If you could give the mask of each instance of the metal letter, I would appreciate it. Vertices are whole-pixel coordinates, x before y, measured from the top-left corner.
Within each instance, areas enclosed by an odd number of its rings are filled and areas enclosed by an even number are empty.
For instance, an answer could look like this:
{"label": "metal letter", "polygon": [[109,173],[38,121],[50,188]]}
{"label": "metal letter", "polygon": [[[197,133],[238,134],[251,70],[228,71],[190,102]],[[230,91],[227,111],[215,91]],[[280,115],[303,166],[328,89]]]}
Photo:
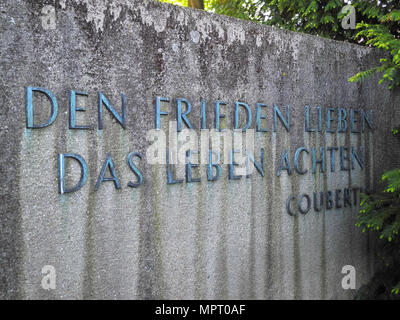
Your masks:
{"label": "metal letter", "polygon": [[269,130],[262,128],[261,127],[261,119],[266,119],[265,115],[262,115],[261,112],[261,108],[266,107],[267,107],[267,105],[259,103],[257,103],[256,106],[256,131],[259,132],[268,132]]}
{"label": "metal letter", "polygon": [[276,132],[277,128],[277,116],[278,116],[281,122],[285,127],[288,132],[290,131],[290,107],[288,104],[286,107],[286,120],[283,116],[279,109],[275,104],[273,107],[274,114],[273,112],[273,118],[274,132]]}
{"label": "metal letter", "polygon": [[161,125],[160,124],[160,115],[167,115],[168,113],[169,112],[161,111],[161,101],[168,102],[169,102],[169,98],[167,98],[156,96],[155,99],[155,128],[156,130],[160,130]]}
{"label": "metal letter", "polygon": [[69,129],[90,129],[90,126],[84,126],[76,125],[76,111],[84,111],[86,110],[82,107],[77,107],[76,104],[76,95],[88,96],[86,95],[89,95],[85,92],[80,91],[70,90],[69,103]]}
{"label": "metal letter", "polygon": [[[47,89],[36,87],[26,87],[26,95],[25,93],[26,101],[26,127],[29,129],[39,128],[43,128],[51,125],[56,119],[58,112],[58,105],[57,100],[53,93]],[[38,125],[34,124],[33,91],[44,93],[51,103],[51,108],[50,117],[46,123]]]}
{"label": "metal letter", "polygon": [[305,174],[309,171],[307,170],[302,171],[299,166],[299,159],[301,152],[306,152],[308,155],[309,151],[304,147],[301,147],[297,149],[295,153],[294,164],[294,166],[296,170],[299,174]]}
{"label": "metal letter", "polygon": [[[86,183],[88,175],[88,168],[86,163],[84,159],[80,155],[71,153],[64,154],[58,154],[58,190],[60,194],[68,193],[76,191],[80,189]],[[78,161],[81,168],[81,174],[80,179],[77,185],[71,188],[67,189],[65,185],[65,158],[72,158]]]}
{"label": "metal letter", "polygon": [[136,176],[138,180],[136,183],[128,182],[128,186],[131,187],[136,188],[140,186],[143,182],[143,176],[139,169],[137,168],[133,162],[133,159],[131,159],[135,156],[142,160],[143,156],[141,153],[137,152],[131,152],[127,157],[126,161],[128,165],[134,173]]}
{"label": "metal letter", "polygon": [[[103,181],[113,181],[116,189],[120,189],[121,187],[119,180],[117,176],[113,161],[112,160],[110,153],[107,153],[107,158],[102,168],[96,184],[94,190],[96,191],[99,189],[100,185]],[[104,177],[107,168],[109,168],[111,173],[112,177]]]}
{"label": "metal letter", "polygon": [[[193,128],[187,116],[190,113],[191,109],[191,103],[186,99],[182,98],[178,98],[177,100],[176,98],[177,104],[176,118],[177,120],[177,132],[181,132],[182,130],[182,120],[183,120],[189,129],[193,129]],[[185,112],[182,112],[182,102],[186,104],[187,108]]]}
{"label": "metal letter", "polygon": [[245,126],[240,130],[245,131],[250,127],[252,120],[252,116],[250,107],[245,103],[236,101],[235,104],[235,109],[234,126],[234,130],[239,129],[239,106],[241,106],[245,108],[247,117],[247,122]]}
{"label": "metal letter", "polygon": [[100,92],[98,92],[98,122],[99,120],[98,126],[99,130],[103,130],[103,103],[109,111],[110,111],[113,116],[121,125],[125,130],[126,128],[126,98],[125,94],[121,93],[122,117],[109,102],[107,98]]}
{"label": "metal letter", "polygon": [[292,171],[286,149],[283,150],[283,155],[282,155],[279,167],[277,172],[277,176],[279,177],[281,173],[282,170],[287,170],[289,176],[290,174],[291,176]]}
{"label": "metal letter", "polygon": [[227,103],[219,101],[215,101],[214,114],[215,112],[215,129],[218,131],[224,131],[220,129],[220,118],[225,118],[225,116],[224,114],[220,114],[220,105],[223,104],[225,105]]}

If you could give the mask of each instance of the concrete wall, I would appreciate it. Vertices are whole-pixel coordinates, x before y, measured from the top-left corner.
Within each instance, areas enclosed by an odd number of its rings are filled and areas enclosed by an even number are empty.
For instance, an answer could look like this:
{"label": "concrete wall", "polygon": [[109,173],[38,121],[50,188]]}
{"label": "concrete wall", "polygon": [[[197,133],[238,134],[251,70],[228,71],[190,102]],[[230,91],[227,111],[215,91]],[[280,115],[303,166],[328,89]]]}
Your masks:
{"label": "concrete wall", "polygon": [[[280,30],[226,17],[149,1],[125,0],[95,2],[86,0],[26,1],[3,1],[0,5],[1,48],[0,102],[1,167],[0,298],[76,299],[103,298],[152,299],[156,298],[281,299],[317,299],[352,298],[355,290],[342,290],[341,283],[343,265],[353,265],[357,272],[357,288],[367,281],[374,271],[374,242],[354,226],[358,207],[325,210],[290,216],[284,206],[289,195],[355,187],[373,188],[383,170],[399,165],[398,143],[391,137],[390,129],[400,117],[393,109],[400,102],[399,95],[377,85],[377,76],[359,84],[351,84],[346,80],[357,72],[377,64],[382,53],[358,46]],[[207,127],[212,128],[214,121],[213,101],[222,100],[228,103],[223,109],[227,128],[233,128],[234,101],[245,101],[252,109],[254,118],[256,102],[267,104],[265,127],[272,128],[272,105],[291,107],[291,128],[289,134],[278,120],[277,132],[255,133],[256,159],[260,158],[260,147],[265,149],[265,177],[253,172],[250,179],[228,180],[228,166],[224,166],[219,181],[208,182],[204,165],[194,175],[201,175],[202,182],[167,185],[165,165],[150,165],[146,159],[135,162],[143,173],[145,183],[136,189],[126,185],[136,178],[125,162],[129,152],[138,151],[145,154],[150,142],[146,140],[147,131],[154,128],[154,96],[169,97],[170,103],[162,106],[171,113],[161,118],[162,128],[168,135],[169,121],[175,120],[175,98],[183,97],[191,101],[193,109],[189,117],[198,133],[200,124],[200,100],[207,101]],[[328,172],[312,174],[276,174],[283,150],[287,149],[292,162],[294,151],[303,145],[309,149],[324,146],[365,146],[364,170]],[[374,110],[374,131],[367,130],[363,134],[304,132],[304,105],[323,107]],[[27,86],[50,89],[58,99],[59,111],[57,119],[51,126],[41,129],[27,129],[25,123],[25,91]],[[57,153],[81,154],[89,165],[89,179],[82,190],[60,196],[57,187]],[[104,130],[98,130],[97,91],[102,91],[117,110],[121,110],[121,91],[127,96],[127,129],[123,128],[104,110]],[[68,130],[68,94],[68,90],[84,90],[89,96],[78,100],[87,112],[78,112],[78,124],[91,124],[92,130]],[[94,190],[101,167],[110,152],[123,188],[116,190],[112,182],[103,182],[98,191]],[[43,265],[53,265],[56,270],[56,290],[44,290],[41,285]],[[35,98],[36,121],[45,120],[49,114],[49,100],[39,93]],[[68,164],[69,183],[79,178],[76,163]],[[177,176],[184,179],[184,166],[177,166]],[[311,171],[309,159],[304,164]]]}

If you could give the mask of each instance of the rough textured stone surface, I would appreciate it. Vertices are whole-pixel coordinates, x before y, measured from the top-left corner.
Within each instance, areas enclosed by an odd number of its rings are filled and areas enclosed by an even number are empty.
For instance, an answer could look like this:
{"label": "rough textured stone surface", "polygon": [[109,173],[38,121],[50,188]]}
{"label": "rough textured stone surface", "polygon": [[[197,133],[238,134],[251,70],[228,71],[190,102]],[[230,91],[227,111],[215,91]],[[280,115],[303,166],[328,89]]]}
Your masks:
{"label": "rough textured stone surface", "polygon": [[[378,63],[381,52],[357,46],[275,29],[230,18],[148,1],[93,1],[81,0],[33,1],[9,0],[0,3],[1,65],[0,89],[1,105],[0,119],[1,167],[0,297],[29,299],[104,298],[150,299],[154,298],[303,299],[352,298],[354,291],[341,289],[342,265],[354,265],[357,271],[357,287],[366,282],[374,270],[374,242],[354,226],[357,207],[336,209],[292,217],[286,213],[285,202],[289,195],[356,186],[373,187],[384,170],[399,164],[399,145],[390,134],[390,129],[400,118],[394,107],[400,103],[399,95],[377,85],[377,76],[361,84],[351,84],[346,80],[357,72]],[[255,117],[255,103],[267,103],[265,126],[272,129],[272,105],[291,106],[291,131],[289,135],[279,123],[277,132],[256,133],[256,159],[262,146],[265,150],[265,178],[256,172],[248,179],[228,181],[226,165],[220,180],[207,183],[205,168],[200,169],[202,183],[167,185],[165,166],[149,165],[145,159],[137,164],[144,174],[145,184],[134,190],[126,184],[136,178],[125,163],[129,151],[147,152],[146,134],[154,125],[154,99],[156,95],[170,97],[168,120],[175,119],[175,98],[184,97],[193,103],[190,119],[198,131],[200,123],[200,100],[207,100],[207,126],[211,127],[214,121],[213,100],[225,101],[226,127],[231,128],[235,100],[250,104]],[[276,176],[282,150],[286,148],[292,158],[295,148],[303,147],[337,146],[366,146],[365,170],[327,172]],[[362,134],[304,133],[304,105],[316,106],[373,109],[375,131]],[[60,108],[57,121],[45,129],[31,130],[25,129],[25,105],[24,90],[26,86],[45,87],[56,95]],[[60,196],[57,191],[57,153],[77,152],[87,160],[90,179],[80,191]],[[105,110],[103,131],[97,130],[97,93],[100,89],[120,111],[120,92],[126,93],[128,118],[126,131]],[[78,124],[91,124],[92,130],[68,130],[68,91],[72,89],[87,91],[89,96],[78,101],[87,111],[78,113]],[[112,182],[104,182],[96,193],[94,187],[102,165],[109,151],[112,156],[123,188],[116,190]],[[41,286],[43,265],[53,265],[57,272],[57,289],[45,291]],[[35,95],[36,120],[47,119],[49,100]],[[74,182],[78,173],[72,161],[68,169]],[[168,121],[163,116],[161,125],[168,133]],[[185,168],[179,167],[176,174],[183,179]]]}

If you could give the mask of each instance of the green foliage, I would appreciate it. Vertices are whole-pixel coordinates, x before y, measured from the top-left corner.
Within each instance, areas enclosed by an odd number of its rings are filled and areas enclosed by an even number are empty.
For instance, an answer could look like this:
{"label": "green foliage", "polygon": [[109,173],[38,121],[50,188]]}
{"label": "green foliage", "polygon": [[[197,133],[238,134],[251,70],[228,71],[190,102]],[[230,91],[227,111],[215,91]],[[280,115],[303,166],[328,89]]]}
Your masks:
{"label": "green foliage", "polygon": [[400,292],[400,281],[391,291],[391,293],[395,294],[399,294]]}
{"label": "green foliage", "polygon": [[381,24],[370,24],[362,22],[357,25],[357,29],[360,30],[354,37],[356,39],[365,39],[365,44],[371,46],[382,49],[389,52],[390,58],[384,58],[380,60],[381,64],[380,66],[359,73],[349,79],[350,82],[361,81],[367,77],[373,72],[378,72],[382,73],[382,77],[379,83],[388,82],[390,89],[400,85],[400,40],[399,36],[400,26],[400,10],[395,9],[385,14],[377,10],[371,10],[371,8],[364,9],[364,13],[368,13],[372,17],[377,19]]}
{"label": "green foliage", "polygon": [[339,0],[302,0],[298,1],[280,0],[270,0],[265,2],[267,3],[269,19],[265,22],[266,24],[283,28],[299,32],[305,32],[311,34],[338,40],[352,40],[353,30],[346,30],[341,27],[341,20],[345,15],[340,13],[344,3]]}
{"label": "green foliage", "polygon": [[188,0],[158,0],[161,2],[173,4],[181,6],[183,6],[187,7],[188,5]]}
{"label": "green foliage", "polygon": [[385,185],[382,192],[376,193],[370,195],[362,194],[360,209],[356,226],[361,227],[363,232],[367,230],[373,231],[377,233],[379,238],[384,242],[381,250],[379,254],[386,268],[395,266],[398,270],[394,279],[398,282],[391,291],[392,294],[399,294],[400,284],[398,277],[400,261],[400,239],[399,235],[400,227],[400,169],[394,169],[384,173],[382,177],[382,181]]}
{"label": "green foliage", "polygon": [[218,13],[242,19],[249,20],[255,22],[262,22],[263,16],[262,11],[265,5],[264,1],[256,0],[251,1],[249,0],[206,0],[207,6],[208,10]]}
{"label": "green foliage", "polygon": [[[356,42],[354,38],[355,30],[346,30],[341,27],[342,18],[348,13],[341,13],[342,8],[347,4],[342,0],[300,0],[296,1],[290,0],[208,0],[209,8],[218,13],[245,19],[291,30],[300,32],[304,32],[320,36],[340,40]],[[359,7],[357,14],[357,19],[365,21],[369,23],[378,23],[377,19],[373,13],[378,14],[378,12],[387,13],[391,11],[390,1],[381,1],[376,5],[376,1],[353,0],[352,3],[355,8]],[[371,6],[364,6],[368,2]]]}
{"label": "green foliage", "polygon": [[362,197],[360,207],[360,213],[358,217],[358,221],[356,225],[362,228],[364,232],[367,229],[378,231],[380,239],[385,239],[390,242],[398,236],[400,228],[400,169],[396,169],[384,173],[382,180],[386,185],[382,192],[369,195],[362,194]]}

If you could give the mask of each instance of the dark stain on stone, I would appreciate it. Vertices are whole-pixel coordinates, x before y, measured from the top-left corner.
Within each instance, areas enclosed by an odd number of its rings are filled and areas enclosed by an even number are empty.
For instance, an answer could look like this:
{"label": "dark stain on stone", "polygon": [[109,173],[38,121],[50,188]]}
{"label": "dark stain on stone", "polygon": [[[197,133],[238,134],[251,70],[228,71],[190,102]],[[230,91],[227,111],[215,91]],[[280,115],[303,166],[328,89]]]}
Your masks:
{"label": "dark stain on stone", "polygon": [[[96,296],[96,292],[94,287],[95,283],[94,278],[96,274],[95,266],[96,260],[96,248],[94,236],[95,230],[95,217],[96,213],[95,209],[96,193],[94,189],[94,183],[89,183],[89,202],[87,208],[87,213],[85,229],[84,269],[83,278],[83,299],[94,299]],[[89,175],[88,180],[92,179],[97,176],[98,172],[97,173],[98,154],[95,150],[97,149],[97,140],[94,134],[89,134],[87,139],[88,145],[93,146],[89,154],[88,162],[96,165],[89,166]]]}

